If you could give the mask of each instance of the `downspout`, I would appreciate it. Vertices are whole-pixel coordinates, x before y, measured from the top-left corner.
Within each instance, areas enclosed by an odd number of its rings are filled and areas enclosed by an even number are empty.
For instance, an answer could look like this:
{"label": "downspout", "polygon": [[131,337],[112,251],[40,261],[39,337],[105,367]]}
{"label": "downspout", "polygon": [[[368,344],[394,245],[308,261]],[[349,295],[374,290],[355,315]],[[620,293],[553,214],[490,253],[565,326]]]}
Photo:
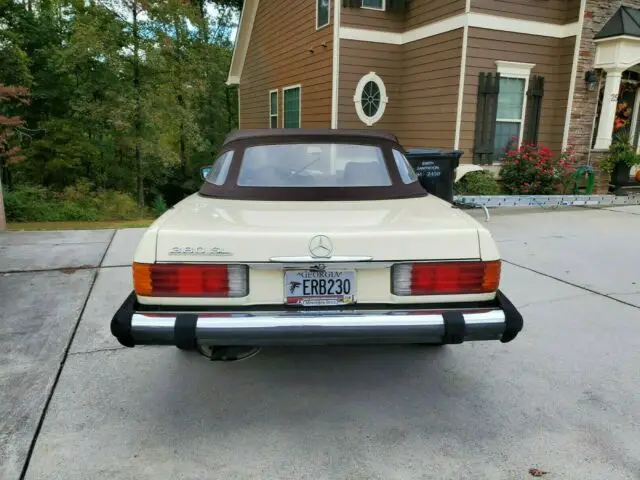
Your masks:
{"label": "downspout", "polygon": [[584,25],[584,18],[587,0],[581,0],[578,23],[578,30],[576,34],[572,67],[571,74],[572,75],[570,83],[564,129],[562,145],[562,150],[566,149],[568,145],[569,130],[571,121],[571,117],[575,92],[576,79],[580,50],[580,46],[582,37],[582,33]]}
{"label": "downspout", "polygon": [[463,38],[461,52],[461,58],[459,84],[456,118],[456,122],[454,144],[454,149],[458,150],[460,146],[461,129],[464,94],[464,87],[466,76],[467,50],[468,42],[468,34],[469,24],[468,15],[470,12],[471,4],[471,0],[466,0],[465,7],[465,20],[463,30]]}
{"label": "downspout", "polygon": [[339,76],[340,46],[340,32],[341,4],[340,0],[334,0],[333,37],[332,70],[332,95],[331,118],[331,129],[337,129],[338,127]]}

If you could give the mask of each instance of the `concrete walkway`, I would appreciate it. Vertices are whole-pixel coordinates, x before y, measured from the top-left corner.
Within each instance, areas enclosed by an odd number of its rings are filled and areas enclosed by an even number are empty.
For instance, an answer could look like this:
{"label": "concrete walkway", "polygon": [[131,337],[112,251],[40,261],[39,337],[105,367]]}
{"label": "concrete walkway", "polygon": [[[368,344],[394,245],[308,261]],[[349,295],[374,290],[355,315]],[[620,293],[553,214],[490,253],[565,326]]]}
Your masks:
{"label": "concrete walkway", "polygon": [[639,479],[640,469],[640,206],[609,209],[529,213],[501,210],[488,223],[506,260],[502,287],[525,315],[525,330],[512,344],[472,343],[436,349],[409,347],[377,347],[268,349],[253,359],[235,364],[212,364],[197,356],[164,347],[122,348],[109,334],[110,318],[131,289],[129,262],[142,230],[0,234],[0,479],[162,479],[166,478],[263,479],[525,479],[533,466],[550,472],[546,479]]}

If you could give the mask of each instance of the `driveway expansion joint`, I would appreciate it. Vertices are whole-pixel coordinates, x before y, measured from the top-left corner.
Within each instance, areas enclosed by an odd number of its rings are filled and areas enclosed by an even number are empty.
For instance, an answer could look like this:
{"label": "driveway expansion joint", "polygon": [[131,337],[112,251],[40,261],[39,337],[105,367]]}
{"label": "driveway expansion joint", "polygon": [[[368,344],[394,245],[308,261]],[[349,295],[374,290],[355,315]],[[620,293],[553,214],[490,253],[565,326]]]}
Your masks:
{"label": "driveway expansion joint", "polygon": [[55,272],[68,273],[66,274],[73,273],[76,271],[97,269],[100,266],[96,265],[82,265],[80,266],[74,266],[60,267],[44,269],[33,269],[11,270],[0,270],[0,274],[4,275],[23,274],[40,273]]}
{"label": "driveway expansion joint", "polygon": [[[129,347],[121,346],[117,346],[113,347],[107,347],[93,350],[83,351],[71,352],[70,351],[69,356],[85,355],[104,352],[116,351],[120,350],[129,349]],[[136,347],[140,348],[145,346],[140,345]]]}
{"label": "driveway expansion joint", "polygon": [[[92,277],[90,286],[77,319],[73,328],[66,347],[60,360],[54,379],[47,397],[34,434],[29,447],[19,479],[23,480],[26,476],[33,454],[39,436],[50,405],[60,379],[61,374],[67,360],[81,320],[83,316],[97,279],[100,270],[98,268]],[[114,229],[110,237],[99,264],[103,262],[116,233]],[[55,269],[59,271],[65,269]]]}
{"label": "driveway expansion joint", "polygon": [[529,271],[555,280],[565,284],[590,293],[616,302],[636,309],[640,309],[640,306],[619,299],[598,291],[589,288],[578,284],[573,283],[568,281],[554,276],[529,267],[518,264],[505,259],[502,259],[503,262],[516,267],[524,269]]}
{"label": "driveway expansion joint", "polygon": [[570,295],[559,298],[557,298],[550,300],[541,300],[529,302],[516,306],[520,309],[524,309],[534,305],[543,304],[547,304],[565,301],[589,296],[592,293],[580,293],[582,294]]}

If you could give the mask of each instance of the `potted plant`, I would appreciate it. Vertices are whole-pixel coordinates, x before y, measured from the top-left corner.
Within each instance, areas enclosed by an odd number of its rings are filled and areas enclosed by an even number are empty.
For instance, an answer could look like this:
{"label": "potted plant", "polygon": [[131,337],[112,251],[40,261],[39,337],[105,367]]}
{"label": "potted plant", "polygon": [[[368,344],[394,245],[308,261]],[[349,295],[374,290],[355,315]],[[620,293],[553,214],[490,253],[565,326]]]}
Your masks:
{"label": "potted plant", "polygon": [[599,165],[599,170],[610,175],[611,175],[611,183],[615,185],[622,185],[629,182],[630,172],[631,168],[636,165],[640,165],[640,155],[637,154],[630,142],[630,134],[624,130],[615,136],[608,153],[601,161]]}

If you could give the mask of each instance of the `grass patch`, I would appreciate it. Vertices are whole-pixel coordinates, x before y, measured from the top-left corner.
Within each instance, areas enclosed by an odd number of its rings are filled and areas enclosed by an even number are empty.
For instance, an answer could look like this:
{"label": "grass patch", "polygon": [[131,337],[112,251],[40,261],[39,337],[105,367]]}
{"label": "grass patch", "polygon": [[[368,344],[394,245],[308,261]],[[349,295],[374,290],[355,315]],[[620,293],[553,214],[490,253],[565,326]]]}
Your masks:
{"label": "grass patch", "polygon": [[155,219],[151,218],[149,219],[127,220],[101,221],[61,221],[39,222],[12,222],[7,225],[7,231],[40,231],[63,230],[85,230],[108,229],[137,228],[147,228]]}

